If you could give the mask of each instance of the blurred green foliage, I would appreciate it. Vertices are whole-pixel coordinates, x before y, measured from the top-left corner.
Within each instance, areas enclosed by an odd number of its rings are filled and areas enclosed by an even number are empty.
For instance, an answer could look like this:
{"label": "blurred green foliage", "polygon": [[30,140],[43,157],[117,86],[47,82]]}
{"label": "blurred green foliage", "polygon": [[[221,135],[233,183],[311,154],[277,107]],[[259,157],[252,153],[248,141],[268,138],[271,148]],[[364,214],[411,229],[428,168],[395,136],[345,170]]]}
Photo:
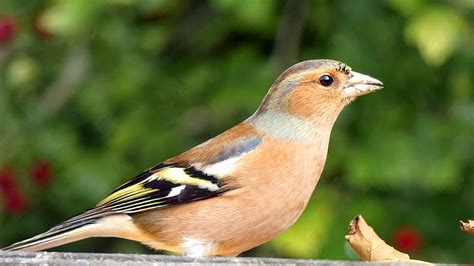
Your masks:
{"label": "blurred green foliage", "polygon": [[[315,58],[332,58],[348,63],[354,69],[378,78],[386,83],[384,91],[361,98],[345,109],[335,125],[324,175],[306,211],[294,227],[270,243],[251,251],[245,255],[339,259],[356,258],[344,242],[348,221],[360,212],[383,238],[416,258],[440,262],[474,262],[474,239],[458,230],[458,219],[474,218],[474,0],[305,1],[239,0],[180,1],[166,0],[129,1],[5,0],[0,3],[0,29],[4,35],[0,36],[0,167],[4,173],[10,171],[18,198],[0,200],[0,244],[4,245],[34,235],[63,220],[94,205],[114,188],[149,166],[194,146],[244,119],[254,111],[274,79],[285,68],[298,61]],[[62,247],[56,250],[111,252],[148,252],[145,247],[123,240],[93,239]],[[408,227],[419,233],[400,237],[397,232]]]}

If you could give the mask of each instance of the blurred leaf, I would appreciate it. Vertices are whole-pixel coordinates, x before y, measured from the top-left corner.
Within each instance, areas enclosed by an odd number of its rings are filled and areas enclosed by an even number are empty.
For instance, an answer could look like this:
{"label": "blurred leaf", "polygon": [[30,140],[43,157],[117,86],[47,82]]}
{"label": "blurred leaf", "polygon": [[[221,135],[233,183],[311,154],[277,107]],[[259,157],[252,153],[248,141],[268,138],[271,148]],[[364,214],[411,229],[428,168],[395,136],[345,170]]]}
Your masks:
{"label": "blurred leaf", "polygon": [[271,0],[261,0],[257,1],[247,0],[212,0],[211,2],[216,8],[235,14],[235,21],[239,23],[239,26],[252,31],[266,29],[271,26],[270,22],[274,22],[274,13],[276,2]]}
{"label": "blurred leaf", "polygon": [[84,1],[76,0],[72,1],[62,0],[58,0],[55,5],[47,9],[39,22],[49,32],[59,35],[66,36],[75,36],[83,34],[89,31],[94,24],[95,19],[99,16],[106,2],[102,0],[92,1]]}
{"label": "blurred leaf", "polygon": [[411,15],[417,11],[425,6],[426,6],[426,0],[388,0],[389,4],[394,8],[400,12],[405,15]]}
{"label": "blurred leaf", "polygon": [[30,57],[26,55],[21,55],[9,64],[7,71],[8,81],[12,87],[28,88],[32,88],[32,83],[33,85],[36,78],[37,78],[39,69],[37,64],[35,60]]}
{"label": "blurred leaf", "polygon": [[439,7],[435,6],[424,10],[412,18],[406,29],[406,37],[408,41],[416,45],[425,60],[428,64],[436,66],[441,65],[453,54],[458,46],[467,26],[463,18],[454,11],[446,7]]}
{"label": "blurred leaf", "polygon": [[[448,145],[443,145],[445,138],[449,138],[445,134],[436,124],[431,124],[431,119],[420,119],[417,123],[416,134],[416,138],[405,133],[383,132],[383,138],[371,137],[370,143],[360,146],[353,151],[349,157],[348,164],[348,174],[347,178],[349,182],[358,187],[389,187],[398,188],[408,186],[418,186],[425,189],[434,190],[451,190],[455,188],[459,181],[459,165],[452,157],[451,147]],[[374,134],[381,136],[379,132]]]}

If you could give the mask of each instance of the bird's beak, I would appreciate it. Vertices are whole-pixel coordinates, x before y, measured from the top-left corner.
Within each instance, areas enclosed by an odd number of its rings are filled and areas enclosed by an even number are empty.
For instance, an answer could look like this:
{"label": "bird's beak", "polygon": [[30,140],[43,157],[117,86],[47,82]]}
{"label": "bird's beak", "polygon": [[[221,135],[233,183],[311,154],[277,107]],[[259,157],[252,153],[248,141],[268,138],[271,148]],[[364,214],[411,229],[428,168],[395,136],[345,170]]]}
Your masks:
{"label": "bird's beak", "polygon": [[383,83],[375,78],[353,71],[352,70],[351,76],[347,81],[346,85],[342,91],[342,95],[346,98],[356,97],[370,93],[379,90],[383,88]]}

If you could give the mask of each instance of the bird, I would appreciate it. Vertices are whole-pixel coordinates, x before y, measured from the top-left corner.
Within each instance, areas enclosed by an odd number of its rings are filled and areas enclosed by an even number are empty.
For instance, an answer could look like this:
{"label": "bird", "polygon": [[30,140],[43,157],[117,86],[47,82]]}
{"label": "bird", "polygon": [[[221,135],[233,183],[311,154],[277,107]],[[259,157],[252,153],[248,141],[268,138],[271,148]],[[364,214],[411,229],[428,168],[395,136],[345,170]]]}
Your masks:
{"label": "bird", "polygon": [[373,77],[354,71],[345,63],[328,59],[313,59],[300,62],[283,71],[273,83],[256,111],[244,121],[195,147],[162,162],[144,171],[117,188],[94,207],[34,237],[13,244],[3,249],[10,251],[39,251],[91,237],[114,237],[137,241],[155,250],[166,250],[192,257],[215,256],[235,256],[271,240],[292,226],[305,209],[320,178],[326,160],[331,130],[338,116],[345,106],[360,96],[382,89],[384,84]]}

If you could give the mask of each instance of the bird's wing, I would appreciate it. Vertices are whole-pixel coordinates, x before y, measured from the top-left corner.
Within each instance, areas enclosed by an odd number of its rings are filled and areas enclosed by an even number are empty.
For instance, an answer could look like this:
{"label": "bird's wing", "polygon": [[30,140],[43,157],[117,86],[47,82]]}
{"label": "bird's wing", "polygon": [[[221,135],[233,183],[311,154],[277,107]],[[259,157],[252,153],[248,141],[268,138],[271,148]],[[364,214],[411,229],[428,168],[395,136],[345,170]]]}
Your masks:
{"label": "bird's wing", "polygon": [[244,137],[240,135],[243,130],[249,130],[240,125],[184,153],[154,167],[140,174],[130,181],[119,187],[97,205],[97,208],[118,213],[132,214],[153,209],[157,209],[215,197],[232,188],[225,184],[226,179],[241,158],[252,152],[261,144],[261,140],[258,136]]}
{"label": "bird's wing", "polygon": [[97,205],[98,208],[129,214],[185,203],[209,198],[217,196],[224,191],[222,180],[219,180],[220,176],[210,175],[199,170],[194,166],[183,166],[176,164],[168,164],[162,163],[137,176],[133,179],[119,187]]}

